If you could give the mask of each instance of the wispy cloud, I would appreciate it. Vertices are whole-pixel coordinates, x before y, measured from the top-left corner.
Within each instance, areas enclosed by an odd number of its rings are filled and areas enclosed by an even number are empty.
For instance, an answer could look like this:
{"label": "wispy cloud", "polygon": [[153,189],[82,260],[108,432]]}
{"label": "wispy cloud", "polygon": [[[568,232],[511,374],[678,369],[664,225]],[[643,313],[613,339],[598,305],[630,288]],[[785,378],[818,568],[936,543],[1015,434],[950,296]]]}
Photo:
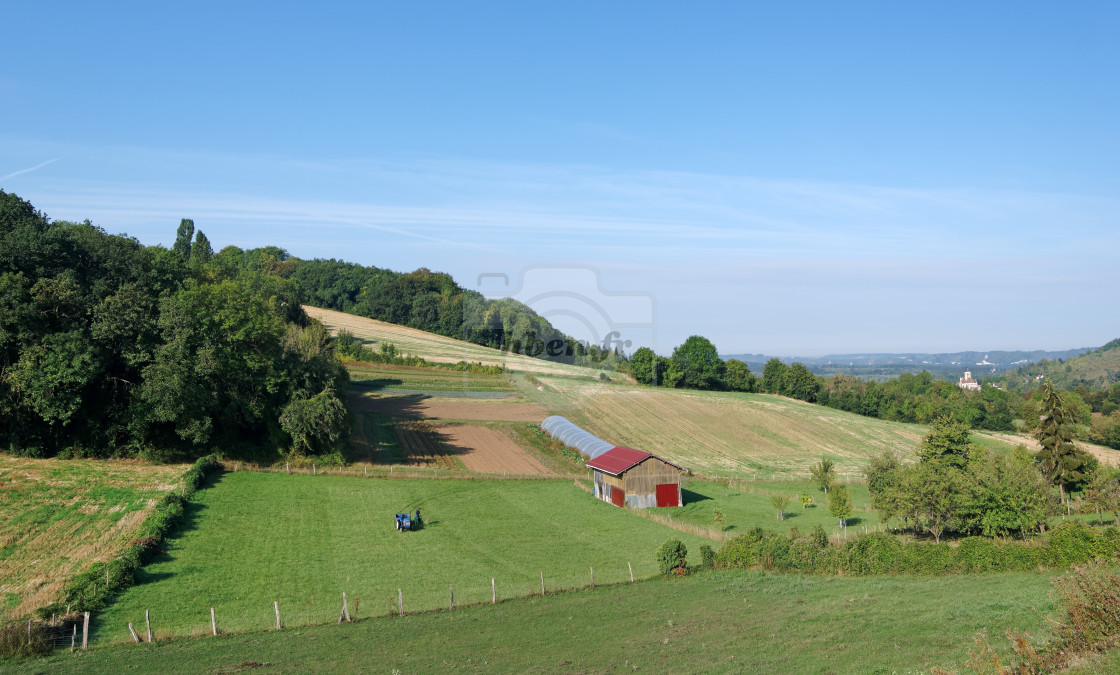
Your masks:
{"label": "wispy cloud", "polygon": [[32,172],[60,160],[60,158],[55,158],[40,163],[34,166],[27,168],[15,171],[0,177],[0,181],[7,180],[16,176]]}

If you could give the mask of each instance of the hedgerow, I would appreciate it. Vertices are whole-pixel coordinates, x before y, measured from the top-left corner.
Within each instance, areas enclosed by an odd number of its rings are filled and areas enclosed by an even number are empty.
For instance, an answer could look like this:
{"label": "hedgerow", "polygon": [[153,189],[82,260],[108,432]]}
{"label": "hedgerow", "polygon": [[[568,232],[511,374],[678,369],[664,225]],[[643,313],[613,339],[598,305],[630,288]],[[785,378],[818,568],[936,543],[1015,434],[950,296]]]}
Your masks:
{"label": "hedgerow", "polygon": [[93,564],[85,571],[75,576],[64,589],[62,600],[38,609],[35,613],[42,619],[66,615],[68,609],[71,614],[102,609],[107,606],[118,593],[134,585],[136,572],[158,551],[167,533],[178,524],[184,513],[186,504],[191,500],[208,474],[221,466],[214,454],[197,460],[183,475],[183,488],[179,491],[166,494],[141,525],[135,538],[113,560]]}
{"label": "hedgerow", "polygon": [[822,531],[803,535],[795,531],[788,536],[754,528],[727,542],[715,555],[715,566],[725,568],[760,568],[773,571],[864,576],[887,574],[935,575],[944,574],[1027,571],[1042,568],[1059,569],[1120,552],[1120,530],[1112,527],[1101,530],[1092,529],[1080,521],[1067,521],[1053,528],[1043,542],[969,537],[954,544],[907,540],[883,533],[870,533],[858,536],[840,545],[832,545]]}

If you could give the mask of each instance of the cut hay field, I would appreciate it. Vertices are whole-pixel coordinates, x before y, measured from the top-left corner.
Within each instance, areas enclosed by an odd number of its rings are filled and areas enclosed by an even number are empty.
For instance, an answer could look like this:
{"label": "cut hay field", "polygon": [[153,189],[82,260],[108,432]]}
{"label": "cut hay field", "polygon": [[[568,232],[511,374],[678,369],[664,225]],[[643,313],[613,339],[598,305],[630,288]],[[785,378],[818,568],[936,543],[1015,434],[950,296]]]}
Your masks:
{"label": "cut hay field", "polygon": [[428,361],[444,363],[456,363],[460,361],[477,362],[487,365],[501,365],[510,370],[538,374],[552,374],[582,376],[597,375],[597,370],[563,364],[554,363],[518,354],[498,350],[406,327],[335,311],[304,305],[307,315],[320,321],[333,333],[346,329],[358,338],[369,343],[391,343],[396,346],[398,353],[422,357]]}
{"label": "cut hay field", "polygon": [[[215,607],[219,628],[230,631],[262,630],[274,625],[273,602],[278,601],[287,626],[335,621],[345,591],[359,618],[396,612],[398,589],[402,589],[406,612],[447,607],[452,583],[457,605],[491,601],[491,577],[495,578],[499,599],[539,592],[542,571],[549,589],[587,585],[593,565],[597,583],[628,581],[628,561],[639,579],[656,573],[654,551],[669,535],[683,540],[698,560],[699,544],[711,541],[679,532],[594,499],[567,480],[500,481],[381,479],[232,472],[217,475],[189,507],[185,527],[161,555],[138,575],[139,582],[94,620],[98,643],[128,640],[127,622],[144,623],[144,610],[150,610],[157,635],[189,635],[209,631],[209,608]],[[419,532],[396,532],[392,514],[420,508],[429,525]]]}
{"label": "cut hay field", "polygon": [[0,595],[4,619],[24,618],[34,610],[55,600],[69,577],[113,556],[120,547],[132,539],[134,533],[160,497],[177,486],[180,476],[187,467],[176,465],[151,465],[135,461],[43,460],[0,455]]}
{"label": "cut hay field", "polygon": [[348,361],[347,366],[351,379],[351,384],[363,392],[382,392],[387,394],[425,392],[452,392],[485,396],[496,395],[514,396],[517,389],[508,374],[491,375],[452,371],[439,368],[402,366]]}
{"label": "cut hay field", "polygon": [[824,456],[834,461],[840,477],[859,479],[869,459],[885,450],[911,457],[927,430],[924,426],[883,421],[772,395],[658,389],[556,377],[541,378],[540,405],[568,418],[606,441],[651,452],[704,475],[749,477],[768,479],[793,479],[807,477],[809,466]]}
{"label": "cut hay field", "polygon": [[747,571],[712,571],[680,579],[664,579],[410,616],[361,620],[356,623],[137,645],[95,646],[88,652],[58,653],[48,658],[15,664],[15,673],[117,673],[129,670],[160,673],[321,672],[445,673],[450,672],[552,673],[675,672],[690,673],[926,673],[936,665],[965,673],[974,634],[984,629],[1002,656],[1008,653],[1003,635],[1011,628],[1025,629],[1034,637],[1046,635],[1046,615],[1051,612],[1049,574],[1018,574],[928,578],[828,578],[766,574]]}

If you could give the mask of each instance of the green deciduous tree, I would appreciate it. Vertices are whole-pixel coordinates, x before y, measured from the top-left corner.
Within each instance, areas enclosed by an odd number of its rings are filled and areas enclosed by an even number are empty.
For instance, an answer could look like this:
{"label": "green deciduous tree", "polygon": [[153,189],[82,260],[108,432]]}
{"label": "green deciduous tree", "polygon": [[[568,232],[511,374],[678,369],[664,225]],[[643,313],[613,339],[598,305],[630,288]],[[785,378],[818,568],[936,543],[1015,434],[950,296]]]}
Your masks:
{"label": "green deciduous tree", "polygon": [[971,446],[969,427],[946,416],[939,416],[933,422],[929,431],[919,446],[919,457],[922,462],[940,462],[959,469],[967,464]]}
{"label": "green deciduous tree", "polygon": [[184,260],[189,260],[191,256],[191,244],[195,228],[193,220],[184,218],[181,222],[177,231],[176,239],[171,250]]}
{"label": "green deciduous tree", "polygon": [[803,364],[795,362],[785,372],[782,393],[793,398],[809,402],[816,402],[820,386],[816,376]]}
{"label": "green deciduous tree", "polygon": [[649,347],[641,347],[632,354],[629,360],[629,373],[638,383],[648,385],[656,386],[658,383],[656,378],[655,367],[657,360],[657,356]]}
{"label": "green deciduous tree", "polygon": [[846,527],[846,520],[851,516],[852,510],[852,505],[851,496],[847,488],[841,485],[835,487],[829,491],[827,502],[830,513],[839,519],[840,527]]}
{"label": "green deciduous tree", "polygon": [[338,443],[346,429],[347,415],[346,408],[333,391],[326,389],[310,398],[294,397],[284,409],[280,417],[280,426],[292,439],[293,449],[299,454],[326,454],[337,448]]}
{"label": "green deciduous tree", "polygon": [[830,487],[836,478],[833,461],[823,457],[820,462],[810,467],[811,478],[813,482],[817,484],[820,489],[827,493]]}
{"label": "green deciduous tree", "polygon": [[732,391],[751,392],[755,390],[756,383],[755,378],[746,363],[736,359],[730,359],[725,362],[724,383],[726,388]]}
{"label": "green deciduous tree", "polygon": [[213,256],[213,250],[209,241],[205,234],[200,229],[195,236],[194,242],[190,249],[190,261],[192,266],[201,267],[210,261]]}
{"label": "green deciduous tree", "polygon": [[784,521],[786,509],[788,508],[791,498],[786,495],[772,495],[770,498],[771,505],[776,509],[777,515],[779,521]]}
{"label": "green deciduous tree", "polygon": [[720,387],[723,374],[723,363],[715,346],[707,339],[701,336],[693,335],[674,350],[670,360],[680,374],[677,386],[695,389],[711,389]]}
{"label": "green deciduous tree", "polygon": [[765,364],[762,379],[762,390],[768,393],[782,393],[787,366],[777,358],[772,358]]}

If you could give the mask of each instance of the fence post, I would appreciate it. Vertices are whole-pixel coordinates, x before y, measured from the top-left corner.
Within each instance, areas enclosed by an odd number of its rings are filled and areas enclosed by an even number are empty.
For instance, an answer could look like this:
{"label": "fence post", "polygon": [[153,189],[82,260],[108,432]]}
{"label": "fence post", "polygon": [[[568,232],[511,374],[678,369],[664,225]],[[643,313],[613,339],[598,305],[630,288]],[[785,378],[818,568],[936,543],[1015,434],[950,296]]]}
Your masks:
{"label": "fence post", "polygon": [[343,606],[338,622],[340,625],[344,617],[348,623],[352,621],[349,613],[346,594],[347,593],[343,592]]}
{"label": "fence post", "polygon": [[215,611],[213,607],[211,607],[210,610],[212,630],[212,635],[217,636],[216,624]]}
{"label": "fence post", "polygon": [[545,595],[545,583],[543,574],[542,570],[540,574],[541,582],[541,592],[542,596]]}
{"label": "fence post", "polygon": [[286,474],[290,475],[290,466],[289,462],[286,461],[285,467],[286,471]]}
{"label": "fence post", "polygon": [[630,574],[631,582],[634,582],[634,577],[631,563],[628,560],[628,566]]}
{"label": "fence post", "polygon": [[82,649],[86,651],[88,644],[88,628],[89,624],[90,612],[86,611],[88,612],[84,612],[83,627],[83,636]]}
{"label": "fence post", "polygon": [[131,635],[135,643],[140,644],[140,639],[133,627],[133,625],[129,621],[128,626]]}
{"label": "fence post", "polygon": [[453,584],[451,584],[450,587],[450,599],[449,610],[453,609],[454,605],[454,597]]}
{"label": "fence post", "polygon": [[274,601],[274,607],[276,622],[276,630],[281,630],[282,626],[281,621],[280,614],[278,606],[278,601]]}
{"label": "fence post", "polygon": [[594,575],[593,566],[590,566],[590,575],[591,585],[593,588],[595,584],[594,579]]}
{"label": "fence post", "polygon": [[152,641],[151,627],[150,620],[149,610],[146,610],[145,613],[147,639],[149,645]]}
{"label": "fence post", "polygon": [[495,580],[496,579],[492,578],[492,604],[496,604],[496,587]]}
{"label": "fence post", "polygon": [[70,651],[73,652],[76,643],[77,623],[73,624],[73,630]]}
{"label": "fence post", "polygon": [[402,590],[398,587],[398,604],[399,616],[403,616],[403,597]]}

